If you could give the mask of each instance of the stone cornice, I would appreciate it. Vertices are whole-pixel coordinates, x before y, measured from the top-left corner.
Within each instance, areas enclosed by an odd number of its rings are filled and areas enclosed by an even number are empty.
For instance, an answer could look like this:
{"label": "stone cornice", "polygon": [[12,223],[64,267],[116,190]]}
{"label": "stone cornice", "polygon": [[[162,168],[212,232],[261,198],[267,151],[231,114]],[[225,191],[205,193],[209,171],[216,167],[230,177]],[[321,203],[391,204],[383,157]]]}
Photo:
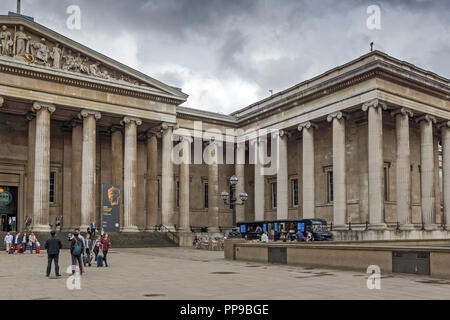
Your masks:
{"label": "stone cornice", "polygon": [[108,84],[104,81],[101,82],[95,79],[84,79],[80,76],[68,74],[69,75],[62,75],[62,72],[56,73],[52,70],[25,70],[19,67],[7,66],[0,64],[0,73],[2,72],[12,74],[59,83],[72,86],[80,87],[102,91],[120,95],[136,97],[139,98],[164,103],[178,105],[181,101],[153,94],[146,93],[142,91],[129,89],[125,86],[117,84]]}

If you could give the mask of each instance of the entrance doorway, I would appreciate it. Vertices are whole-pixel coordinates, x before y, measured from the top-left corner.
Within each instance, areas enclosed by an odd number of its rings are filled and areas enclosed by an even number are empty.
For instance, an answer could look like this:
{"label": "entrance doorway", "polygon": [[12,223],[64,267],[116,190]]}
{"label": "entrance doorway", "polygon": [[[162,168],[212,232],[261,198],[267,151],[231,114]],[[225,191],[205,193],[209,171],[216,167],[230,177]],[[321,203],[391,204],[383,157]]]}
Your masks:
{"label": "entrance doorway", "polygon": [[18,225],[18,187],[0,186],[0,231],[6,232],[9,231],[17,231]]}

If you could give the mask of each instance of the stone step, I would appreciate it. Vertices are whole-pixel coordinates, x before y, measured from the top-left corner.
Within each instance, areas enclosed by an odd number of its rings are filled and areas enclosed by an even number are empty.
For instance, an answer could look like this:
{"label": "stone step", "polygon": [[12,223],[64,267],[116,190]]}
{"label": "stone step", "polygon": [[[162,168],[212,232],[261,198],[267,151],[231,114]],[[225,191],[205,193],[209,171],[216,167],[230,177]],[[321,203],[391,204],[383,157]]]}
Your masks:
{"label": "stone step", "polygon": [[[117,232],[119,233],[110,232],[109,236],[113,248],[134,248],[157,247],[175,247],[178,245],[171,240],[166,232],[143,232],[129,233]],[[69,248],[70,244],[68,240],[68,232],[57,232],[57,236],[61,241],[64,248]],[[36,232],[35,234],[43,249],[46,240],[50,238],[50,233],[44,233]],[[0,232],[0,250],[5,250],[5,246],[4,239],[6,235],[6,232]],[[86,233],[82,233],[83,237]]]}

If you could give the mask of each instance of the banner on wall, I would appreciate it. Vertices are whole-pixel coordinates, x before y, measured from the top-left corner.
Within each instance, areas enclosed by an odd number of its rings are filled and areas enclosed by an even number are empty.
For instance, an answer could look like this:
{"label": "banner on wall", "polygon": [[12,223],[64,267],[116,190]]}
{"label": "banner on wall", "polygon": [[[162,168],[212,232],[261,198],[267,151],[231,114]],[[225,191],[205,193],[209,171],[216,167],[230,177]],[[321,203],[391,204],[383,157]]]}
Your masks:
{"label": "banner on wall", "polygon": [[121,193],[120,186],[116,185],[106,184],[102,184],[102,226],[106,232],[120,232],[120,213],[121,197]]}

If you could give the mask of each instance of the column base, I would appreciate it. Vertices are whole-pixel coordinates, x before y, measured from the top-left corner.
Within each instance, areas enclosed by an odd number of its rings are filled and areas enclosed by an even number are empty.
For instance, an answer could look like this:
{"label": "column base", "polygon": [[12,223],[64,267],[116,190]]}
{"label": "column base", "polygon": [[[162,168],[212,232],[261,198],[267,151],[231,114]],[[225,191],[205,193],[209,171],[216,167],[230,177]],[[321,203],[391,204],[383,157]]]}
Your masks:
{"label": "column base", "polygon": [[48,225],[34,225],[34,227],[33,225],[31,229],[32,231],[33,232],[50,232],[52,230],[50,226]]}
{"label": "column base", "polygon": [[377,223],[375,224],[369,224],[369,230],[386,230],[387,228],[387,224],[383,223]]}
{"label": "column base", "polygon": [[138,230],[137,226],[128,226],[123,228],[122,227],[121,232],[139,232],[139,228]]}
{"label": "column base", "polygon": [[400,227],[399,227],[401,231],[410,231],[415,229],[415,226],[412,224],[402,224],[404,225],[400,225]]}
{"label": "column base", "polygon": [[425,231],[434,231],[439,229],[439,225],[437,224],[428,224],[427,226],[427,223],[424,227]]}
{"label": "column base", "polygon": [[346,225],[333,225],[333,230],[331,231],[348,231],[348,226]]}

